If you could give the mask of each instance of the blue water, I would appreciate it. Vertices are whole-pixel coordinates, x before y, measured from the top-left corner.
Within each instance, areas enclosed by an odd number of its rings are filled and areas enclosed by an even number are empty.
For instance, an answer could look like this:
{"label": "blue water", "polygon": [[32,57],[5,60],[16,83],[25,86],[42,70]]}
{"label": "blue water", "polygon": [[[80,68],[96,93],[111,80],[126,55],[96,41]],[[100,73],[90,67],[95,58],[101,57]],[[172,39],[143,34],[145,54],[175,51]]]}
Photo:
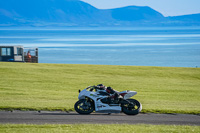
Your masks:
{"label": "blue water", "polygon": [[36,29],[32,28],[26,29],[6,29],[0,28],[0,45],[22,45],[25,47],[39,47],[39,63],[51,63],[74,64],[92,64],[115,65],[123,65],[146,66],[156,66],[179,67],[200,67],[200,27],[172,27],[156,28],[150,27],[152,28],[85,28],[47,29]]}

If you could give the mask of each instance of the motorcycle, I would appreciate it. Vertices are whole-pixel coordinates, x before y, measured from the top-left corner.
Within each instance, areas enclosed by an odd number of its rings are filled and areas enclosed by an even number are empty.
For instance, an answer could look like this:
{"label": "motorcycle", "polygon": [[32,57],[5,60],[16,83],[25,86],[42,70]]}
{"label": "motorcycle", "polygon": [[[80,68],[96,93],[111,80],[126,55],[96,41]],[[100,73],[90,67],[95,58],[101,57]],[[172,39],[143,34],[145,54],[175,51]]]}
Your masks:
{"label": "motorcycle", "polygon": [[75,103],[74,108],[77,113],[82,114],[89,114],[95,111],[95,112],[100,113],[109,113],[107,114],[116,113],[120,113],[122,112],[128,115],[137,115],[142,109],[142,104],[138,101],[135,99],[131,99],[129,98],[137,94],[137,92],[136,91],[132,91],[126,90],[128,91],[117,92],[119,96],[117,99],[118,100],[111,100],[111,94],[107,93],[105,90],[101,90],[96,86],[90,86],[85,89],[81,91],[80,89],[78,98],[79,100]]}

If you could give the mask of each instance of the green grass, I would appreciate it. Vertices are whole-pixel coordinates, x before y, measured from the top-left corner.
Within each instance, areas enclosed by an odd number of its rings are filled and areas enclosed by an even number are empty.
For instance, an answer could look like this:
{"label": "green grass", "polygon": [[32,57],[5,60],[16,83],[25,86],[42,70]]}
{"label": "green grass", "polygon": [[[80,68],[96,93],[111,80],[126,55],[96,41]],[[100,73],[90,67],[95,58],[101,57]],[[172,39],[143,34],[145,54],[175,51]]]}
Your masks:
{"label": "green grass", "polygon": [[47,133],[56,132],[56,133],[61,132],[65,132],[76,133],[74,132],[83,133],[102,133],[102,131],[105,133],[120,133],[124,132],[129,133],[159,133],[163,132],[168,133],[199,133],[200,131],[200,126],[185,126],[165,125],[129,125],[123,124],[107,125],[94,124],[92,125],[88,124],[84,124],[64,125],[21,125],[8,124],[4,125],[0,125],[0,132],[5,133],[19,133],[23,132],[30,133],[39,133],[43,132]]}
{"label": "green grass", "polygon": [[73,110],[73,105],[78,99],[78,89],[83,89],[90,85],[95,85],[102,83],[107,86],[111,86],[115,89],[120,91],[127,90],[133,90],[139,93],[133,97],[141,102],[143,106],[143,112],[166,113],[181,113],[200,114],[200,68],[186,68],[164,67],[151,67],[129,66],[119,66],[97,65],[86,65],[52,64],[39,64],[17,63],[2,63],[0,65],[0,110],[11,110],[15,109],[24,110]]}

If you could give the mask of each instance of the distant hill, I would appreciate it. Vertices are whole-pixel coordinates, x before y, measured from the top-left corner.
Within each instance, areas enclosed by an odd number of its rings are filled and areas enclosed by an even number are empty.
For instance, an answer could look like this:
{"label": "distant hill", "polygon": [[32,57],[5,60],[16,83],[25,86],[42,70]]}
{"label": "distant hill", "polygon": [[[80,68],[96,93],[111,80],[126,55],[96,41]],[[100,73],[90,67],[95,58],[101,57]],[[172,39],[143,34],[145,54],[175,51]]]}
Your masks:
{"label": "distant hill", "polygon": [[190,16],[170,17],[165,18],[162,14],[156,11],[149,7],[131,6],[113,9],[109,9],[105,10],[98,9],[84,2],[77,0],[4,0],[0,0],[0,26],[139,26],[166,25],[173,24],[177,25],[179,23],[172,23],[175,22],[179,22],[183,24],[185,21],[189,22],[195,20],[195,24],[199,24],[200,20],[195,18],[195,15]]}
{"label": "distant hill", "polygon": [[100,19],[106,18],[106,13],[104,16],[104,12],[102,12],[94,7],[90,5],[80,1],[68,0],[69,1],[63,0],[11,0],[7,0],[5,1],[0,1],[0,17],[2,21],[0,23],[11,23],[15,22],[15,23],[24,25],[25,24],[33,24],[54,23],[58,23],[79,24],[77,25],[91,22],[95,22],[94,23]]}
{"label": "distant hill", "polygon": [[184,15],[181,16],[169,17],[168,18],[171,23],[181,25],[199,25],[200,27],[200,13],[198,14]]}
{"label": "distant hill", "polygon": [[162,19],[165,17],[162,14],[156,11],[151,8],[146,6],[146,7],[130,6],[126,7],[125,7],[113,9],[111,10],[112,14],[112,17],[117,20],[120,21],[132,21],[149,20],[157,20]]}

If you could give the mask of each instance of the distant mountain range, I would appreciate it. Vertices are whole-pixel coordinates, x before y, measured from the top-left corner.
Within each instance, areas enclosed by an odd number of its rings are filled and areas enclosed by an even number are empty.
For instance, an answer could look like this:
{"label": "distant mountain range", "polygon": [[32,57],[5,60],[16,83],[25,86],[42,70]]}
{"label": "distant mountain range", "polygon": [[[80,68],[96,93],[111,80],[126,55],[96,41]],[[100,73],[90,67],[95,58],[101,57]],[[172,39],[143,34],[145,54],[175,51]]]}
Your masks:
{"label": "distant mountain range", "polygon": [[77,0],[0,0],[0,27],[7,26],[66,26],[176,26],[181,25],[179,26],[190,25],[200,25],[200,14],[196,14],[180,16],[172,17],[165,17],[160,13],[149,7],[145,6],[144,7],[138,6],[131,6],[119,8],[111,9],[98,9],[84,2]]}

